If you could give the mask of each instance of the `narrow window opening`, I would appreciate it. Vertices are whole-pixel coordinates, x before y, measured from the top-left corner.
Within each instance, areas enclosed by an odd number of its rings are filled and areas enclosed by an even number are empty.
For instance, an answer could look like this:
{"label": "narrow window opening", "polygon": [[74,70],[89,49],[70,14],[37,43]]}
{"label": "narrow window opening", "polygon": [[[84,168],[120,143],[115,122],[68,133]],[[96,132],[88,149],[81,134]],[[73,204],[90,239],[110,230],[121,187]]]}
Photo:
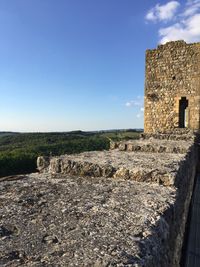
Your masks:
{"label": "narrow window opening", "polygon": [[179,101],[179,128],[184,128],[188,127],[188,101],[186,97],[181,97],[181,99]]}

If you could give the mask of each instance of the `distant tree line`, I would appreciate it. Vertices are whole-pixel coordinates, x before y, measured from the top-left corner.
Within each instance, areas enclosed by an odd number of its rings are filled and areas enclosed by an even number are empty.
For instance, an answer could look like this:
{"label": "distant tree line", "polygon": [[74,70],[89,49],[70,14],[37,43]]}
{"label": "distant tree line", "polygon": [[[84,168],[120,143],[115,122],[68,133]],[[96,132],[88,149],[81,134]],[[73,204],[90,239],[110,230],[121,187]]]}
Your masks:
{"label": "distant tree line", "polygon": [[65,154],[79,153],[84,151],[105,150],[109,149],[110,140],[117,141],[131,139],[135,139],[139,136],[138,132],[132,131],[126,132],[118,131],[101,133],[95,132],[91,132],[73,131],[75,132],[61,133],[28,133],[24,134],[18,133],[9,133],[8,135],[4,134],[0,135],[0,177],[17,174],[31,173],[36,171],[36,160],[38,156],[48,156],[50,155],[55,156]]}
{"label": "distant tree line", "polygon": [[99,150],[104,150],[109,148],[109,141],[107,138],[98,136],[91,136],[87,137],[83,136],[62,136],[46,134],[47,135],[33,134],[29,134],[21,135],[17,136],[5,136],[0,138],[0,177],[9,175],[18,174],[28,173],[36,171],[36,160],[38,156],[43,156],[67,154],[78,153],[86,151]]}

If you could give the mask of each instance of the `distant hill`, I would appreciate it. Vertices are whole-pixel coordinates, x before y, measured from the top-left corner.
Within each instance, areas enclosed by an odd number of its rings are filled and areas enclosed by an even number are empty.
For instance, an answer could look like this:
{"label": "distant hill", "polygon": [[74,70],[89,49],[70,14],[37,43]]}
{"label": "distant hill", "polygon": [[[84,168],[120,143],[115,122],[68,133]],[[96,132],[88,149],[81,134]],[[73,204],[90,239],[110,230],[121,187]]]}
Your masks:
{"label": "distant hill", "polygon": [[1,131],[0,132],[0,137],[7,136],[17,135],[21,133],[15,132]]}

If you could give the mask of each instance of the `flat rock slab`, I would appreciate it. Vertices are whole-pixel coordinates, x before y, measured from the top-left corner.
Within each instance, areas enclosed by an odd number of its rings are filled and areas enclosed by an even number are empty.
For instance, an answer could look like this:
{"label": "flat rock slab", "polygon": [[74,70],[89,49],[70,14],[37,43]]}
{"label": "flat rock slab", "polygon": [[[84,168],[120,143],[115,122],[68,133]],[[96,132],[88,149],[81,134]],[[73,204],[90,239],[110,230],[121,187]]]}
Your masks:
{"label": "flat rock slab", "polygon": [[184,153],[188,152],[189,148],[193,145],[193,141],[187,141],[181,140],[183,141],[167,140],[160,140],[152,138],[148,139],[141,140],[134,140],[115,142],[111,142],[110,147],[110,149],[118,149],[121,151],[133,151],[161,153]]}
{"label": "flat rock slab", "polygon": [[4,179],[0,183],[0,266],[4,267],[27,266],[35,267],[46,266],[74,266],[88,267],[99,266],[127,266],[148,267],[171,266],[167,260],[169,243],[170,223],[173,217],[173,207],[176,192],[174,188],[160,186],[155,184],[139,183],[134,181],[116,180],[108,178],[88,178],[46,174],[31,174],[14,179]]}
{"label": "flat rock slab", "polygon": [[59,157],[47,158],[38,158],[38,168],[41,172],[58,173],[63,173],[78,176],[108,177],[130,179],[145,182],[153,182],[166,185],[172,185],[174,184],[177,172],[181,164],[185,159],[185,154],[177,154],[163,153],[159,155],[155,153],[129,152],[125,151],[123,152],[116,150],[112,150],[108,151],[101,151],[87,152],[71,155],[64,155]]}

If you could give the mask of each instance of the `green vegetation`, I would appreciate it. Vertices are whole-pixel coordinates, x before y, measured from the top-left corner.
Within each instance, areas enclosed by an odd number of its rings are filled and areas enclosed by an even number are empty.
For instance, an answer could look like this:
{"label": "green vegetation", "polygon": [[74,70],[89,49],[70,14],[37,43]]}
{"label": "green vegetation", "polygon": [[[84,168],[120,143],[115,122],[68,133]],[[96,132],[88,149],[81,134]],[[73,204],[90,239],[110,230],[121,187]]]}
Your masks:
{"label": "green vegetation", "polygon": [[118,131],[106,132],[101,135],[102,136],[106,137],[114,141],[127,140],[134,139],[138,139],[139,137],[139,133],[140,135],[141,131],[129,130],[124,130],[122,131]]}
{"label": "green vegetation", "polygon": [[0,133],[0,177],[4,176],[17,174],[28,173],[36,171],[36,160],[38,156],[43,156],[67,154],[84,152],[85,151],[100,150],[104,150],[109,149],[109,140],[117,141],[121,140],[134,139],[138,138],[139,134],[138,132],[131,130],[126,131],[92,132],[87,132],[77,131],[65,133],[5,133]]}

